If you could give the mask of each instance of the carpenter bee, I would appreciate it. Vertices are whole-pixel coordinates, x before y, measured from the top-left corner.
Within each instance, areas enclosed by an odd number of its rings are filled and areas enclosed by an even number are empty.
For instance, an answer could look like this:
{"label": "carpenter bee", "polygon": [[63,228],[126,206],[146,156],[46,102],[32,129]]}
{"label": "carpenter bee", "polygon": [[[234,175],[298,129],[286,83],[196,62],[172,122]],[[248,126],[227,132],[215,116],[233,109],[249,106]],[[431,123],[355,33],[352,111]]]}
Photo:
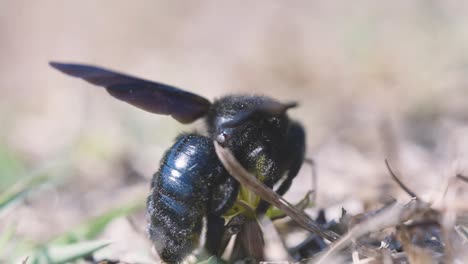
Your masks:
{"label": "carpenter bee", "polygon": [[194,132],[180,134],[161,160],[159,169],[154,175],[151,182],[151,191],[147,201],[148,225],[149,235],[161,259],[168,263],[176,263],[181,261],[198,247],[203,226],[203,219],[206,219],[206,241],[204,247],[210,255],[222,255],[221,242],[225,223],[231,216],[242,215],[252,218],[265,213],[269,205],[243,187],[225,170],[215,153],[213,141],[217,141],[222,146],[230,149],[242,165],[266,185],[282,195],[289,189],[303,162],[305,149],[305,133],[301,124],[290,119],[286,113],[288,109],[295,107],[297,103],[283,103],[265,96],[241,95],[230,95],[217,99],[213,103],[201,96],[164,84],[145,80],[94,66],[51,62],[52,67],[66,74],[83,79],[95,85],[105,87],[109,94],[132,105],[152,113],[170,115],[184,125],[204,117],[207,128],[207,134]]}

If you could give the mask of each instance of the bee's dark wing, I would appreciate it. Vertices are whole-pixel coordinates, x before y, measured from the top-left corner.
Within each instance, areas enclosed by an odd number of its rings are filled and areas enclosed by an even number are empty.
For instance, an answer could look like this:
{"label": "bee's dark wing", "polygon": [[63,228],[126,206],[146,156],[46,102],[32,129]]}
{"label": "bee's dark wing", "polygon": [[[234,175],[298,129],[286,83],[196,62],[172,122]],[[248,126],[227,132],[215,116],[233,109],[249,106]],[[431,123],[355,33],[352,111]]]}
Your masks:
{"label": "bee's dark wing", "polygon": [[155,82],[148,81],[101,68],[87,65],[58,63],[56,62],[49,62],[52,67],[64,73],[72,76],[81,78],[93,84],[100,86],[105,87],[111,95],[132,105],[152,113],[170,115],[180,122],[186,124],[194,121],[207,113],[211,105],[207,99],[192,93],[167,85]]}

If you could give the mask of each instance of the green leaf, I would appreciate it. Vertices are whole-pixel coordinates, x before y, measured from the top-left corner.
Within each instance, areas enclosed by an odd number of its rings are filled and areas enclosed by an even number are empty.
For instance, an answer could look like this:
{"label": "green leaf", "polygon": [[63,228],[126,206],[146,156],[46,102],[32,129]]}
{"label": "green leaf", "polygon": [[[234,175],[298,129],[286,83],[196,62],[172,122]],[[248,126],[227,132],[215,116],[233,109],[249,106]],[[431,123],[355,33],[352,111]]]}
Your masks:
{"label": "green leaf", "polygon": [[14,204],[21,202],[27,195],[31,190],[48,181],[51,175],[43,174],[39,174],[32,177],[24,178],[8,189],[3,193],[0,194],[0,213],[8,208]]}
{"label": "green leaf", "polygon": [[91,219],[67,232],[53,239],[51,243],[60,244],[76,242],[76,241],[83,240],[95,239],[106,227],[111,221],[119,217],[125,216],[130,214],[137,210],[144,208],[145,204],[145,198],[141,198],[126,205],[120,206],[117,208],[112,209],[105,213],[101,215]]}
{"label": "green leaf", "polygon": [[109,245],[112,242],[105,240],[96,240],[94,241],[90,241],[82,242],[66,245],[50,245],[45,247],[41,247],[31,254],[28,263],[35,264],[56,264],[67,263],[81,259],[85,257],[89,256],[95,252]]}
{"label": "green leaf", "polygon": [[11,225],[7,225],[1,232],[0,237],[0,257],[1,257],[5,254],[5,250],[7,246],[7,244],[13,237],[16,231],[16,230],[15,226]]}
{"label": "green leaf", "polygon": [[226,262],[219,258],[215,256],[212,256],[210,257],[206,260],[198,262],[198,264],[225,264]]}
{"label": "green leaf", "polygon": [[5,189],[12,184],[18,179],[19,175],[24,175],[24,170],[25,170],[23,162],[19,159],[18,155],[5,144],[0,143],[0,191]]}
{"label": "green leaf", "polygon": [[0,216],[5,212],[7,208],[22,201],[31,191],[35,189],[39,186],[45,183],[49,182],[58,175],[60,176],[65,174],[59,173],[59,172],[66,168],[70,162],[66,162],[62,159],[49,162],[30,172],[25,176],[22,176],[20,180],[15,183],[2,193],[0,193]]}

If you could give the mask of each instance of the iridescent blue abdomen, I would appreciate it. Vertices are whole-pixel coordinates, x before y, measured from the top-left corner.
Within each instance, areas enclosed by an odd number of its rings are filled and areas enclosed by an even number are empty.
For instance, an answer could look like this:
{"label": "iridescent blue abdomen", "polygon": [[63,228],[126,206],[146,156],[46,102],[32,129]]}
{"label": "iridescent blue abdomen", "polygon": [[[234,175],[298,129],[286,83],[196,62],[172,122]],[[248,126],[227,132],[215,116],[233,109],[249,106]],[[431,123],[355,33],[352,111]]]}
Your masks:
{"label": "iridescent blue abdomen", "polygon": [[178,262],[182,259],[170,259],[176,256],[183,257],[192,251],[198,243],[202,227],[202,220],[208,209],[208,201],[211,196],[211,187],[216,173],[219,169],[219,163],[214,150],[213,144],[209,138],[195,134],[183,134],[177,138],[175,143],[166,153],[161,162],[160,168],[153,177],[151,194],[148,199],[148,211],[150,219],[149,228],[150,237],[154,242],[157,250],[165,261]]}

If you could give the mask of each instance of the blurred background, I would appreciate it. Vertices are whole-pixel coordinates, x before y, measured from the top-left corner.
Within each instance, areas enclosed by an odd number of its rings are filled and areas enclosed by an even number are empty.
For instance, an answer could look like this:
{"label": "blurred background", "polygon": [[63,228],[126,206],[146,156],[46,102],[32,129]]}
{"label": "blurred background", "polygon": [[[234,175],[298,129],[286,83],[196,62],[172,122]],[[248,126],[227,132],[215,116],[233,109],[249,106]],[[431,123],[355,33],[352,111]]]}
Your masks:
{"label": "blurred background", "polygon": [[[149,191],[149,182],[164,152],[179,132],[201,129],[202,122],[185,126],[166,116],[153,115],[113,99],[104,90],[59,73],[47,65],[50,60],[93,64],[180,87],[213,100],[228,93],[246,93],[263,94],[285,101],[298,100],[301,106],[289,114],[303,123],[307,131],[307,153],[317,164],[318,186],[313,186],[309,166],[304,165],[287,198],[296,203],[311,189],[316,189],[316,206],[330,209],[328,217],[338,217],[342,206],[352,213],[362,212],[390,196],[404,200],[406,195],[392,183],[383,160],[388,159],[403,181],[420,196],[436,202],[448,179],[468,168],[468,3],[461,1],[313,1],[257,1],[244,4],[234,1],[61,1],[51,0],[29,1],[2,1],[0,5],[0,193],[11,193],[3,199],[6,210],[0,210],[0,238],[7,237],[0,258],[7,259],[23,249],[49,242],[110,212],[128,217],[111,217],[93,237],[112,240],[110,256],[128,261],[146,261],[154,257],[145,236],[144,201]],[[112,208],[126,208],[123,212]]]}

